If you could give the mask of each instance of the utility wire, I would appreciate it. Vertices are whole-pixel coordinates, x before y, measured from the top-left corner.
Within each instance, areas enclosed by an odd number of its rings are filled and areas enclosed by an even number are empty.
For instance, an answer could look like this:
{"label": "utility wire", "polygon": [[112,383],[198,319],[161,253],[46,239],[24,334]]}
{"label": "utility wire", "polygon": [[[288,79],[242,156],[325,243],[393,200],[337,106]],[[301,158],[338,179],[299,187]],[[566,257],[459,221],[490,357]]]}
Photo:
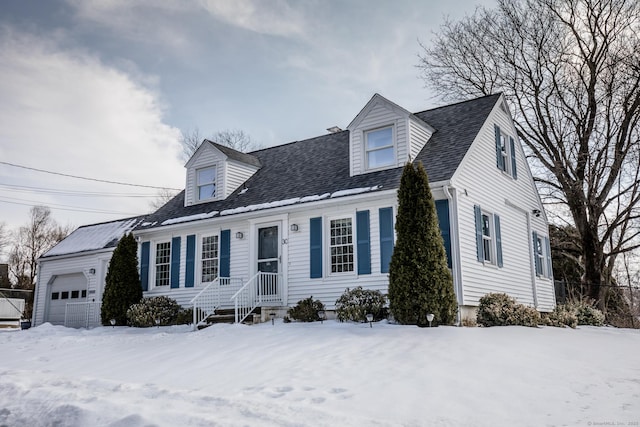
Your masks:
{"label": "utility wire", "polygon": [[[91,213],[109,214],[120,215],[128,215],[130,216],[139,215],[139,213],[123,212],[93,209],[72,206],[55,204],[45,204],[52,209],[80,212]],[[42,203],[31,201],[26,200],[9,198],[15,200],[20,200],[20,202],[5,200],[0,199],[0,203],[5,203],[26,206],[32,207],[44,205]]]}
{"label": "utility wire", "polygon": [[165,189],[179,191],[181,191],[181,189],[166,187],[162,187],[146,185],[134,184],[100,179],[84,177],[68,174],[50,171],[45,170],[21,165],[0,161],[0,164],[2,164],[14,167],[19,168],[45,173],[79,179],[112,184],[145,188],[160,189],[160,190]]}
{"label": "utility wire", "polygon": [[20,192],[35,193],[33,192],[56,194],[67,196],[86,197],[121,197],[144,198],[153,198],[158,197],[158,194],[128,193],[95,192],[80,191],[74,190],[65,190],[61,189],[37,187],[0,183],[0,188],[9,191]]}

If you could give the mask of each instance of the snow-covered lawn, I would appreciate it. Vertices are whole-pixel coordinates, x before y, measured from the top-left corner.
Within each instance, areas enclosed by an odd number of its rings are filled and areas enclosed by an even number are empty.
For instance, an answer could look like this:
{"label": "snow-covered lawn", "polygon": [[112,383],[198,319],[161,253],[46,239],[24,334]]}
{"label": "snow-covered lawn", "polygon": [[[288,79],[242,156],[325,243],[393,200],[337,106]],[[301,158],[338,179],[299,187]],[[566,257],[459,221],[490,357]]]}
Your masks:
{"label": "snow-covered lawn", "polygon": [[217,325],[195,333],[184,327],[138,329],[124,327],[77,330],[45,325],[25,331],[0,331],[0,426],[354,426],[558,426],[640,425],[640,331],[583,327],[577,329],[504,327],[498,328],[422,328],[384,324],[344,324],[328,321],[310,324]]}

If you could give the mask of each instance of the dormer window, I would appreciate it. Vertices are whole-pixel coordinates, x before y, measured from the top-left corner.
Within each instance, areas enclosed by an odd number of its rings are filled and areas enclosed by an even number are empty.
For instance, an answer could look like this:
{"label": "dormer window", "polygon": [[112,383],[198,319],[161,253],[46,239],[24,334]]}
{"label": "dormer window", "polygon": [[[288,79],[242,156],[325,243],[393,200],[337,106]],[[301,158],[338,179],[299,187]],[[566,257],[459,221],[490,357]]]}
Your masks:
{"label": "dormer window", "polygon": [[216,196],[216,168],[215,166],[209,167],[196,170],[197,176],[197,186],[198,200],[201,201],[211,199]]}
{"label": "dormer window", "polygon": [[365,145],[367,168],[370,169],[375,169],[392,165],[395,163],[395,151],[393,137],[393,126],[382,128],[365,132],[365,137],[366,141]]}

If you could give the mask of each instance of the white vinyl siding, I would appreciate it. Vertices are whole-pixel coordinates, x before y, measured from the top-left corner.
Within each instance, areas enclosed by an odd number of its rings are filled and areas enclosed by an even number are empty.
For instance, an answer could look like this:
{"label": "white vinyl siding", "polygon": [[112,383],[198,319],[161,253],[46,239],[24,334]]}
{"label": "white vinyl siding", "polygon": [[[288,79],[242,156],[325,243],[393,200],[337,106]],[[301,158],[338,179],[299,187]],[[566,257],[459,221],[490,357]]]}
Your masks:
{"label": "white vinyl siding", "polygon": [[259,169],[254,166],[239,162],[230,160],[227,160],[224,164],[225,170],[226,184],[223,190],[218,190],[223,192],[224,197],[227,197],[240,187]]}
{"label": "white vinyl siding", "polygon": [[426,144],[432,135],[432,131],[426,127],[423,123],[414,118],[409,121],[410,136],[409,139],[410,145],[409,154],[411,159],[415,159]]}
{"label": "white vinyl siding", "polygon": [[[462,305],[477,306],[479,299],[489,292],[504,292],[517,298],[520,303],[533,306],[537,302],[537,309],[548,311],[555,305],[553,283],[549,280],[536,279],[533,262],[533,252],[531,236],[531,230],[548,230],[544,216],[536,217],[531,212],[535,209],[542,209],[535,186],[521,149],[516,141],[516,167],[518,171],[518,179],[505,179],[505,174],[496,167],[495,123],[507,133],[515,133],[510,117],[497,104],[482,127],[475,141],[451,180],[452,187],[456,189],[458,228],[456,237],[460,250],[460,276],[463,287]],[[503,268],[488,268],[477,260],[477,252],[474,204],[489,212],[499,213],[503,262]]]}
{"label": "white vinyl siding", "polygon": [[186,177],[185,198],[185,206],[217,200],[221,197],[222,190],[225,186],[224,167],[217,167],[216,172],[215,181],[217,190],[216,196],[210,199],[202,200],[198,200],[198,190],[197,171],[204,168],[208,168],[217,165],[223,165],[226,159],[224,155],[212,146],[211,145],[203,147],[197,154],[197,157],[193,158],[188,164]]}

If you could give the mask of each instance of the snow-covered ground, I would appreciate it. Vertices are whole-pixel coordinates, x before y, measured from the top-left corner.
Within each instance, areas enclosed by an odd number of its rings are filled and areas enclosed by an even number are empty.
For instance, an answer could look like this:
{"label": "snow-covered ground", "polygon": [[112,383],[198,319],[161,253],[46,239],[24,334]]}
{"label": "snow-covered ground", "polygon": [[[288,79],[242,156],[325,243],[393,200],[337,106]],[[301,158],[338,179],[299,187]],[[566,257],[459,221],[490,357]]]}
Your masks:
{"label": "snow-covered ground", "polygon": [[384,324],[344,324],[328,321],[310,324],[217,325],[195,333],[184,327],[137,329],[124,327],[75,330],[46,324],[30,330],[11,332],[0,330],[0,426],[109,426],[126,427],[149,426],[552,426],[640,425],[640,331],[583,327],[577,329],[504,327],[498,328],[422,328]]}

